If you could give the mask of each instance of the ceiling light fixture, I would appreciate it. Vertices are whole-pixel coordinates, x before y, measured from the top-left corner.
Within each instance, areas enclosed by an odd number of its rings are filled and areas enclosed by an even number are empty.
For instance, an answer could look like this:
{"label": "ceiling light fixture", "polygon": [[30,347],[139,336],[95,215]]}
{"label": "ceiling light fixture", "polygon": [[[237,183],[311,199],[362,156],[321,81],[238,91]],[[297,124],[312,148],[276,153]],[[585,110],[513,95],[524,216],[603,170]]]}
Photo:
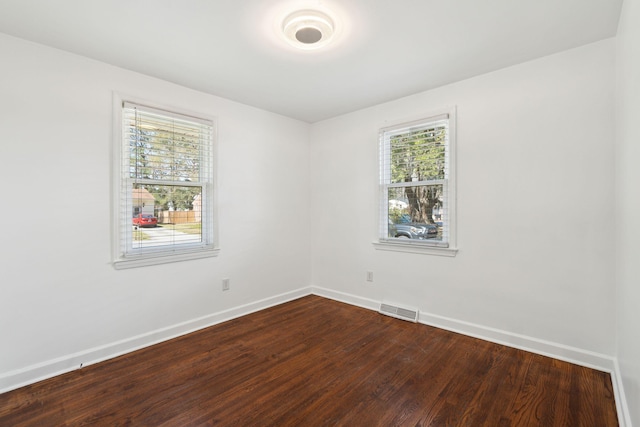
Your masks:
{"label": "ceiling light fixture", "polygon": [[307,50],[317,49],[326,45],[331,41],[334,34],[335,28],[334,20],[330,16],[323,12],[315,10],[303,10],[289,14],[284,20],[282,24],[282,30],[286,40],[293,46],[300,49]]}

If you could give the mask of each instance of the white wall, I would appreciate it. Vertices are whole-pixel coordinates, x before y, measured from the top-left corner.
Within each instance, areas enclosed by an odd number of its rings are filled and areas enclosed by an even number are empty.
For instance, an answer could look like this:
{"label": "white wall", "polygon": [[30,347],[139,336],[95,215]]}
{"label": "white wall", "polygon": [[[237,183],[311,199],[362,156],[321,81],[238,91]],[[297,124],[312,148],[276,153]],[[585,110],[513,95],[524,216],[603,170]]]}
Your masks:
{"label": "white wall", "polygon": [[[2,189],[0,269],[0,390],[73,365],[164,336],[156,331],[182,325],[163,334],[179,332],[194,325],[187,322],[248,304],[251,309],[278,300],[277,295],[308,288],[310,277],[309,229],[308,124],[42,46],[0,35],[0,174]],[[110,166],[113,91],[162,104],[217,117],[219,126],[218,171],[220,238],[221,254],[216,258],[119,271],[111,267]],[[231,279],[231,291],[221,292],[221,278]]]}
{"label": "white wall", "polygon": [[618,93],[616,163],[617,213],[616,219],[617,227],[617,331],[618,335],[617,355],[631,419],[634,425],[640,426],[640,286],[639,282],[640,272],[640,128],[640,0],[624,0],[617,40]]}
{"label": "white wall", "polygon": [[[384,300],[418,308],[425,313],[477,325],[519,335],[610,356],[614,356],[614,215],[614,39],[610,39],[311,125],[312,240],[312,286],[373,302]],[[377,231],[377,129],[392,121],[415,118],[426,112],[450,105],[458,106],[458,254],[455,258],[377,251],[372,246]],[[374,284],[365,282],[366,270],[374,271]]]}

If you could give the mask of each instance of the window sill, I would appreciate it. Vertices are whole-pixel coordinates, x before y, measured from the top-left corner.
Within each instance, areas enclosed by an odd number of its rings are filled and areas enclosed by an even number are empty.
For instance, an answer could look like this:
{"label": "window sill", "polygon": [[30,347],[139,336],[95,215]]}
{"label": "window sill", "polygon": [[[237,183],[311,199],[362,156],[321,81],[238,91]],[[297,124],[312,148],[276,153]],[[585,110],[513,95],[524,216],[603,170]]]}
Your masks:
{"label": "window sill", "polygon": [[382,241],[380,242],[373,242],[373,246],[377,250],[400,252],[419,254],[451,257],[455,257],[459,249],[455,249],[446,247],[440,247],[429,245],[422,243],[397,242],[387,241]]}
{"label": "window sill", "polygon": [[220,249],[212,249],[210,250],[178,254],[165,255],[159,256],[149,256],[137,258],[121,259],[116,260],[113,264],[115,269],[117,270],[133,268],[177,262],[195,259],[199,259],[218,256]]}

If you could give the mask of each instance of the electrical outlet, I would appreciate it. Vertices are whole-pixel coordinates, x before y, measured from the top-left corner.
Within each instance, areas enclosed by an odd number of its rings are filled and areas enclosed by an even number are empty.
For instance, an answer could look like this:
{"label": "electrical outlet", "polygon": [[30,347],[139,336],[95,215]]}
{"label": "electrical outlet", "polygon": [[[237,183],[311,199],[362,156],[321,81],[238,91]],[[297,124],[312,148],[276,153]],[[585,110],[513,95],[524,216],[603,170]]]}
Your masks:
{"label": "electrical outlet", "polygon": [[222,280],[222,290],[224,291],[228,291],[230,288],[230,280],[227,278]]}
{"label": "electrical outlet", "polygon": [[371,271],[367,271],[366,274],[366,280],[369,282],[373,282],[373,272]]}

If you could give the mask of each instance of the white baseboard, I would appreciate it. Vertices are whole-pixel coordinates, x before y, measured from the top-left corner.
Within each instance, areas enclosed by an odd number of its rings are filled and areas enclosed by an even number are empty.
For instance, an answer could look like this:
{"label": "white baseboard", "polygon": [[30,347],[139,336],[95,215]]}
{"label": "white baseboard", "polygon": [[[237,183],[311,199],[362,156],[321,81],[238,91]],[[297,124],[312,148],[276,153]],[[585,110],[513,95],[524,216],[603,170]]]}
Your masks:
{"label": "white baseboard", "polygon": [[11,390],[100,362],[165,341],[223,322],[296,299],[311,294],[310,288],[307,287],[243,305],[160,329],[112,343],[29,366],[0,375],[0,394]]}
{"label": "white baseboard", "polygon": [[615,368],[613,373],[611,374],[616,401],[616,405],[618,413],[618,418],[620,427],[632,427],[631,416],[624,389],[623,382],[617,357],[614,362]]}
{"label": "white baseboard", "polygon": [[380,301],[375,300],[362,297],[325,288],[315,286],[311,286],[311,293],[315,295],[334,300],[356,306],[376,311],[378,311],[380,305]]}
{"label": "white baseboard", "polygon": [[612,373],[614,369],[614,357],[566,345],[506,331],[424,312],[420,312],[419,322],[428,325],[503,345],[550,357],[598,370]]}
{"label": "white baseboard", "polygon": [[[489,327],[420,311],[418,322],[427,325],[507,346],[546,356],[609,373],[611,377],[620,427],[631,427],[630,417],[621,381],[617,359],[614,357],[586,350]],[[371,310],[378,311],[381,302],[325,288],[313,286],[311,289],[313,294]]]}

